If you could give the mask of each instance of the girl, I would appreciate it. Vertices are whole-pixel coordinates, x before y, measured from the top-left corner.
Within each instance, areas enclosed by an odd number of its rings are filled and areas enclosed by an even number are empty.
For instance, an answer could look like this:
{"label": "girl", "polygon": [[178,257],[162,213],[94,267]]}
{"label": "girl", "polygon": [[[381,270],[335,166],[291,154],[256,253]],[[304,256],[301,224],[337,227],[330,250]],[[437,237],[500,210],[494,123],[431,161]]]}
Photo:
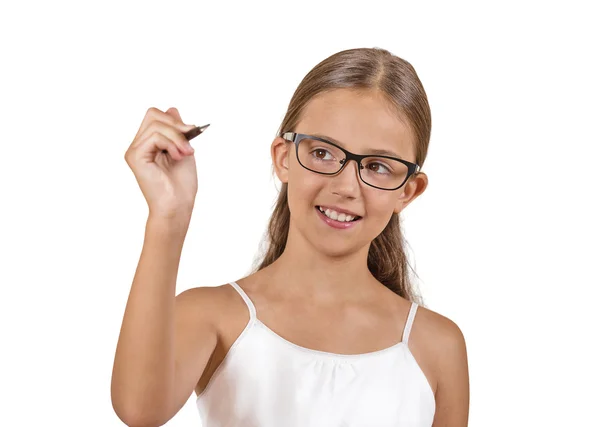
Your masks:
{"label": "girl", "polygon": [[115,357],[112,381],[112,402],[117,415],[129,426],[159,426],[175,416],[195,389],[203,426],[429,426],[462,427],[467,425],[469,393],[467,358],[464,337],[453,321],[424,307],[410,283],[398,214],[426,189],[428,180],[421,168],[426,157],[431,129],[431,116],[426,94],[412,65],[382,48],[342,50],[321,62],[303,79],[293,96],[271,149],[274,170],[282,186],[268,229],[268,246],[264,258],[249,276],[220,286],[191,288],[175,296],[177,270],[197,191],[194,151],[183,134],[194,126],[184,124],[177,110],[149,109],[125,157],[148,203],[149,212],[143,249],[128,299]]}

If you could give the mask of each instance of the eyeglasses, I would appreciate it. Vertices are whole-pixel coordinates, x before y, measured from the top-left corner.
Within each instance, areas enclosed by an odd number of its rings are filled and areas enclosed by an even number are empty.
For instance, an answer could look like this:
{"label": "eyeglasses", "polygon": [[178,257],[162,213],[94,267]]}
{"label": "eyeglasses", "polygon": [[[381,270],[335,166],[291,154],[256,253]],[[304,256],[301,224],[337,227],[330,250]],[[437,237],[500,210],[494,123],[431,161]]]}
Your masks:
{"label": "eyeglasses", "polygon": [[313,172],[325,175],[334,175],[340,172],[350,160],[355,160],[358,166],[359,177],[366,184],[372,187],[389,191],[398,189],[403,186],[410,176],[420,171],[419,165],[395,157],[376,155],[357,155],[323,138],[295,132],[286,132],[279,135],[284,139],[294,143],[296,148],[296,156],[301,166]]}

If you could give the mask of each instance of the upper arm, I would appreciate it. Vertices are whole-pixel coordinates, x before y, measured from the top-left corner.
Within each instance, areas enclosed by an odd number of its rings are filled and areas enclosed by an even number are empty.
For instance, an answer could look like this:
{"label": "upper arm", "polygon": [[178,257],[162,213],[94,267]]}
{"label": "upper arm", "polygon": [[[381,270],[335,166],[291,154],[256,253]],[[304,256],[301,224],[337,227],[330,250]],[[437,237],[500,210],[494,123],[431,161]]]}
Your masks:
{"label": "upper arm", "polygon": [[449,319],[443,318],[439,343],[439,349],[437,361],[438,380],[435,397],[436,401],[436,409],[434,421],[431,427],[466,427],[468,423],[469,399],[469,380],[467,355],[465,339],[459,327]]}
{"label": "upper arm", "polygon": [[217,329],[215,323],[215,310],[219,305],[216,297],[217,289],[209,287],[200,287],[187,290],[176,296],[174,329],[175,370],[173,404],[171,417],[175,415],[188,400],[204,371],[217,343]]}

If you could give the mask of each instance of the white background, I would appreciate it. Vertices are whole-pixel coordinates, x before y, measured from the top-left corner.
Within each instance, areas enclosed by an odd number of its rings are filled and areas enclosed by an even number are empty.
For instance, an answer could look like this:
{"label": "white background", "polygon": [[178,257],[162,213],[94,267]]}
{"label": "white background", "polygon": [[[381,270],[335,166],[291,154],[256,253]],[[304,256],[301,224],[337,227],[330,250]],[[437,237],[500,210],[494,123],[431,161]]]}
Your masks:
{"label": "white background", "polygon": [[[429,188],[403,214],[410,251],[427,307],[455,321],[466,336],[470,371],[470,426],[555,426],[596,425],[600,354],[598,350],[598,260],[599,109],[598,13],[592,12],[592,2],[300,2],[3,2],[0,11],[0,139],[2,146],[0,231],[1,425],[120,426],[110,402],[111,369],[124,308],[143,242],[147,205],[123,157],[148,107],[177,107],[186,123],[212,126],[193,142],[199,167],[199,192],[182,257],[176,292],[197,286],[216,286],[244,276],[249,270],[267,222],[279,183],[272,175],[269,148],[295,88],[311,68],[334,52],[355,47],[382,47],[412,63],[423,83],[431,104],[433,123],[430,150],[423,170],[429,177]],[[199,426],[193,395],[167,426]]]}

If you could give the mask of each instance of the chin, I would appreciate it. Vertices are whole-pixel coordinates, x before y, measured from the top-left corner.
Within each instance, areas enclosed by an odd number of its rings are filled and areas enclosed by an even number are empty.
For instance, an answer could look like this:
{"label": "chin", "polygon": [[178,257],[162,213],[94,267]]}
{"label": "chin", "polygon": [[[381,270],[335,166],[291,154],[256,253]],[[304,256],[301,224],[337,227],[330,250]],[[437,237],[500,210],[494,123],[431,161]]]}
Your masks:
{"label": "chin", "polygon": [[356,245],[356,240],[334,239],[327,239],[322,236],[315,236],[316,241],[313,241],[313,245],[318,252],[328,257],[339,258],[352,255],[360,251],[360,247]]}

